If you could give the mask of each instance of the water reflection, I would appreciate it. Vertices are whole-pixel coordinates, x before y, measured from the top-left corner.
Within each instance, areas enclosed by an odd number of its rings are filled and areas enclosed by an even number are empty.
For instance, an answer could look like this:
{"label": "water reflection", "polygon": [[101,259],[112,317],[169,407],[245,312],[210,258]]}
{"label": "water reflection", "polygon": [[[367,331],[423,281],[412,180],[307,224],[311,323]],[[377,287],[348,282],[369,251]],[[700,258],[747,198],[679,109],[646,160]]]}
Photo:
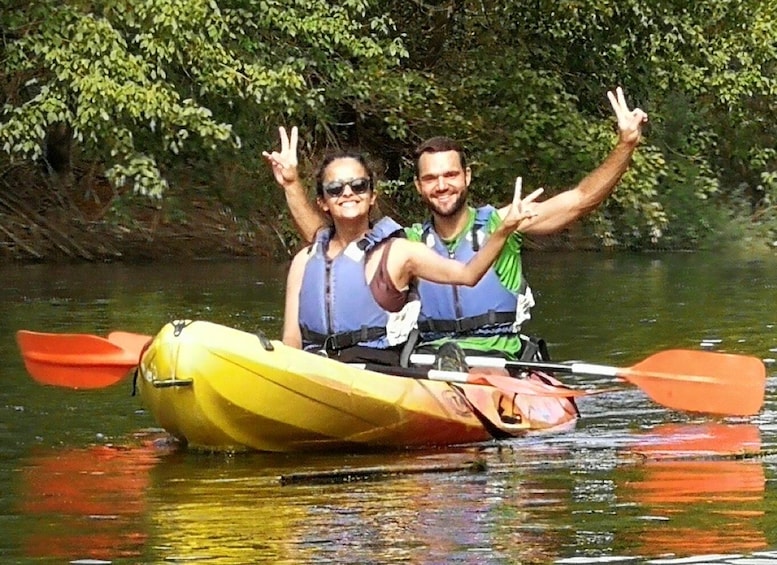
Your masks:
{"label": "water reflection", "polygon": [[[0,298],[0,373],[4,386],[0,392],[0,553],[8,562],[54,561],[89,558],[144,563],[184,560],[227,563],[382,562],[441,563],[546,563],[572,558],[598,563],[612,557],[738,553],[777,545],[777,515],[768,511],[774,504],[775,459],[715,459],[711,456],[777,448],[773,366],[763,413],[749,424],[678,413],[652,404],[637,387],[581,400],[582,418],[574,431],[466,449],[351,455],[229,457],[163,450],[126,435],[154,423],[125,385],[87,393],[41,387],[26,376],[12,336],[19,328],[101,334],[118,329],[151,333],[172,317],[203,318],[248,330],[261,327],[273,336],[279,334],[285,268],[246,261],[227,264],[0,268],[5,291]],[[777,301],[777,262],[746,263],[718,254],[661,255],[653,260],[643,255],[533,255],[526,258],[539,301],[528,330],[550,340],[553,357],[626,366],[664,347],[697,347],[703,338],[720,338],[719,350],[772,357],[777,346],[777,321],[768,305]],[[355,467],[466,463],[475,457],[486,461],[487,471],[398,475],[359,483],[279,485],[278,476],[289,473]],[[568,378],[572,386],[607,388],[611,379]],[[91,445],[97,436],[128,448]]]}
{"label": "water reflection", "polygon": [[146,494],[149,483],[149,471],[158,461],[161,451],[154,441],[146,437],[140,444],[129,446],[97,446],[69,449],[39,449],[20,463],[22,484],[21,489],[20,510],[25,517],[22,544],[25,556],[65,559],[105,559],[138,557],[147,541],[144,522],[147,509]]}
{"label": "water reflection", "polygon": [[[239,562],[305,563],[310,562],[380,562],[407,561],[419,563],[449,562],[454,555],[455,561],[476,563],[495,553],[494,541],[489,534],[490,522],[482,520],[482,515],[498,503],[499,497],[493,492],[488,475],[467,473],[395,475],[387,479],[353,483],[307,484],[279,487],[279,475],[290,472],[382,466],[400,468],[407,463],[433,465],[471,460],[475,453],[464,451],[429,455],[414,453],[309,457],[254,454],[227,459],[188,455],[177,463],[169,460],[153,471],[155,511],[151,512],[153,524],[153,545],[164,560],[206,559]],[[191,466],[193,456],[198,460],[196,470]]]}
{"label": "water reflection", "polygon": [[[153,561],[211,561],[231,563],[396,562],[431,563],[548,562],[567,535],[567,529],[553,523],[567,512],[569,492],[563,484],[514,463],[532,455],[516,444],[514,449],[466,449],[437,452],[404,452],[349,455],[316,455],[242,454],[235,456],[181,452],[167,456],[149,470],[144,505],[147,518],[145,533],[146,557]],[[279,477],[283,474],[338,469],[363,469],[378,466],[400,469],[425,465],[433,468],[458,462],[463,466],[475,459],[488,460],[487,472],[470,472],[397,474],[372,481],[280,485]],[[541,522],[537,522],[536,508],[545,508]]]}
{"label": "water reflection", "polygon": [[[690,555],[765,550],[765,473],[761,459],[741,457],[760,450],[760,433],[756,425],[716,423],[666,424],[622,437],[618,449],[587,456],[598,459],[601,469],[586,473],[568,473],[583,464],[565,435],[517,440],[496,445],[428,452],[323,455],[243,454],[235,456],[169,450],[166,443],[144,437],[137,445],[38,450],[21,462],[22,492],[20,511],[24,521],[23,550],[25,556],[70,559],[135,559],[142,562],[168,561],[267,562],[277,563],[330,562],[496,563],[501,562],[545,563],[569,557],[569,553],[588,554],[605,544],[611,553],[629,556]],[[281,485],[280,477],[290,473],[373,468],[379,465],[399,472],[369,481]],[[474,460],[485,462],[485,471],[402,474],[401,468],[465,466]]]}
{"label": "water reflection", "polygon": [[686,556],[710,553],[730,553],[766,549],[767,541],[760,521],[765,511],[764,495],[766,480],[763,463],[759,457],[747,457],[747,454],[758,454],[761,444],[759,428],[751,424],[706,423],[694,425],[663,425],[637,437],[638,445],[631,451],[645,458],[645,462],[620,484],[619,495],[623,501],[637,503],[639,510],[636,525],[629,529],[628,535],[634,537],[638,549],[651,555],[658,547],[663,552]]}

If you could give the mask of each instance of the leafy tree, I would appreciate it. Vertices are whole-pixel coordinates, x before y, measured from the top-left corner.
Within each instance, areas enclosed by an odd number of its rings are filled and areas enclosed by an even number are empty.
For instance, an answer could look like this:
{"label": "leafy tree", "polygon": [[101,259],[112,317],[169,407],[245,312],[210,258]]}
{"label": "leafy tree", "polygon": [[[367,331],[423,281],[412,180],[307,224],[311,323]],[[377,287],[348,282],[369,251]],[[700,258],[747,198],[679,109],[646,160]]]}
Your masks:
{"label": "leafy tree", "polygon": [[[652,125],[630,171],[613,196],[593,218],[597,232],[603,240],[628,245],[686,245],[698,242],[715,213],[711,205],[741,194],[744,185],[754,207],[773,200],[775,123],[771,101],[775,88],[777,4],[774,0],[680,2],[665,0],[538,0],[458,2],[448,1],[398,3],[393,18],[417,27],[408,31],[410,62],[434,73],[439,85],[467,119],[465,135],[481,168],[478,178],[486,198],[503,193],[510,175],[521,174],[532,184],[564,188],[594,166],[612,144],[604,91],[622,84],[631,103],[649,112]],[[463,122],[448,125],[451,132]]]}
{"label": "leafy tree", "polygon": [[[117,187],[128,183],[139,193],[160,197],[168,184],[164,169],[223,150],[233,158],[247,136],[259,140],[262,149],[275,142],[274,125],[290,121],[315,124],[314,132],[327,138],[336,137],[338,125],[355,117],[380,121],[384,133],[397,138],[406,134],[413,107],[424,97],[425,87],[419,77],[401,71],[398,64],[406,51],[387,17],[367,15],[368,1],[350,0],[335,6],[321,0],[228,0],[217,4],[214,0],[120,0],[110,3],[44,0],[15,5],[5,0],[2,19],[7,44],[3,73],[6,83],[18,86],[7,90],[0,140],[5,151],[17,158],[46,159],[53,168],[67,169],[72,139],[84,156],[106,163],[108,177]],[[57,154],[65,156],[54,163],[51,157]]]}
{"label": "leafy tree", "polygon": [[416,219],[424,212],[411,189],[412,165],[407,159],[414,143],[430,135],[448,134],[467,143],[476,172],[475,196],[480,200],[507,201],[514,176],[521,174],[527,186],[545,186],[549,193],[572,185],[601,161],[614,142],[612,117],[604,92],[621,84],[630,102],[648,111],[651,123],[632,167],[615,192],[588,223],[603,244],[634,246],[694,246],[716,227],[722,206],[733,214],[752,214],[777,224],[777,156],[775,152],[775,64],[777,60],[777,0],[513,0],[508,2],[493,0],[346,0],[336,4],[319,0],[118,0],[114,2],[0,0],[3,43],[4,116],[0,125],[0,146],[15,159],[44,160],[60,183],[71,182],[68,168],[73,158],[100,163],[115,186],[128,185],[137,193],[160,196],[171,182],[187,183],[182,173],[194,171],[218,195],[224,175],[255,177],[256,170],[276,196],[265,167],[257,162],[260,151],[276,144],[275,125],[296,123],[303,127],[302,154],[314,158],[330,145],[356,146],[379,160],[389,184],[388,210],[404,219]]}

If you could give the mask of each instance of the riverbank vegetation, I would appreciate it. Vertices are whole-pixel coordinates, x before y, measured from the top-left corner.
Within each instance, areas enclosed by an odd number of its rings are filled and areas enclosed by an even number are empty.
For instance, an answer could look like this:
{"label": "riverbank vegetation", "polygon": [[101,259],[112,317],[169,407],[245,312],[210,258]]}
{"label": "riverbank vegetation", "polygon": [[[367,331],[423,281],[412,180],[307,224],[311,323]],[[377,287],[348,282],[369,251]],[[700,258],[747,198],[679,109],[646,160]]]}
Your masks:
{"label": "riverbank vegetation", "polygon": [[0,129],[0,258],[44,261],[57,257],[91,260],[262,254],[285,258],[298,241],[261,151],[278,146],[277,125],[300,125],[302,166],[308,178],[323,152],[336,145],[368,151],[383,179],[381,209],[403,221],[420,220],[424,212],[412,187],[412,147],[425,136],[445,134],[463,140],[469,149],[475,178],[471,191],[475,202],[506,202],[518,174],[527,190],[542,185],[550,193],[571,187],[602,160],[615,142],[614,123],[605,92],[622,85],[630,105],[646,109],[651,120],[630,170],[606,205],[568,233],[532,245],[594,248],[691,249],[745,236],[765,248],[777,239],[776,70],[777,56],[777,0],[708,0],[688,3],[659,0],[493,1],[279,0],[118,0],[114,2],[0,0],[2,115]]}

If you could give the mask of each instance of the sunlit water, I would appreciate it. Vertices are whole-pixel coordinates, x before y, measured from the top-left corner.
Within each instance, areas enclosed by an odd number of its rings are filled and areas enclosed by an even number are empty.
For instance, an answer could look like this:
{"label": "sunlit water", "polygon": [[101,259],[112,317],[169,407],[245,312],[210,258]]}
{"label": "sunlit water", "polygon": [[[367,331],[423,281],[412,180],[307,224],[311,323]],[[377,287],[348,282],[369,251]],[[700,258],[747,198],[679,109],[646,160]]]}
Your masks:
{"label": "sunlit water", "polygon": [[[578,427],[565,433],[429,451],[301,455],[193,453],[174,448],[132,394],[129,380],[105,390],[77,391],[39,386],[25,372],[13,338],[16,329],[103,334],[116,329],[152,334],[171,318],[196,318],[279,335],[285,266],[240,261],[178,265],[1,266],[2,294],[0,298],[0,453],[0,556],[4,562],[225,563],[594,563],[612,560],[671,563],[687,558],[733,562],[736,555],[777,561],[777,520],[773,512],[775,493],[775,406],[772,397],[774,367],[770,365],[766,406],[756,418],[720,418],[676,412],[655,405],[636,386],[581,399]],[[655,255],[533,254],[526,261],[538,303],[527,330],[547,338],[554,359],[628,366],[664,348],[710,348],[768,359],[777,356],[777,261],[698,254]],[[591,389],[611,387],[614,381],[603,377],[565,377],[567,383]]]}

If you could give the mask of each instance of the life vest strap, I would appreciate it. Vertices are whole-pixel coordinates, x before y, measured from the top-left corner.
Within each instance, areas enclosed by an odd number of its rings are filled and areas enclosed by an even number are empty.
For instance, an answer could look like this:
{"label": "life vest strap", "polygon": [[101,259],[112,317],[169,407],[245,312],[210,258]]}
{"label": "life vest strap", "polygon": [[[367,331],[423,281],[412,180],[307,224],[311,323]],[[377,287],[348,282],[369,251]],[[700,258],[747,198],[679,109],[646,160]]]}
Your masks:
{"label": "life vest strap", "polygon": [[360,343],[373,341],[386,336],[386,329],[379,327],[372,327],[362,326],[359,330],[334,334],[329,335],[311,331],[304,327],[300,327],[303,340],[317,344],[323,344],[321,348],[327,351],[335,351],[351,347]]}
{"label": "life vest strap", "polygon": [[509,324],[515,322],[515,311],[507,312],[496,312],[490,309],[487,313],[471,317],[445,320],[437,319],[428,319],[417,322],[420,332],[448,333],[454,333],[458,334],[465,333],[487,326],[503,324]]}

